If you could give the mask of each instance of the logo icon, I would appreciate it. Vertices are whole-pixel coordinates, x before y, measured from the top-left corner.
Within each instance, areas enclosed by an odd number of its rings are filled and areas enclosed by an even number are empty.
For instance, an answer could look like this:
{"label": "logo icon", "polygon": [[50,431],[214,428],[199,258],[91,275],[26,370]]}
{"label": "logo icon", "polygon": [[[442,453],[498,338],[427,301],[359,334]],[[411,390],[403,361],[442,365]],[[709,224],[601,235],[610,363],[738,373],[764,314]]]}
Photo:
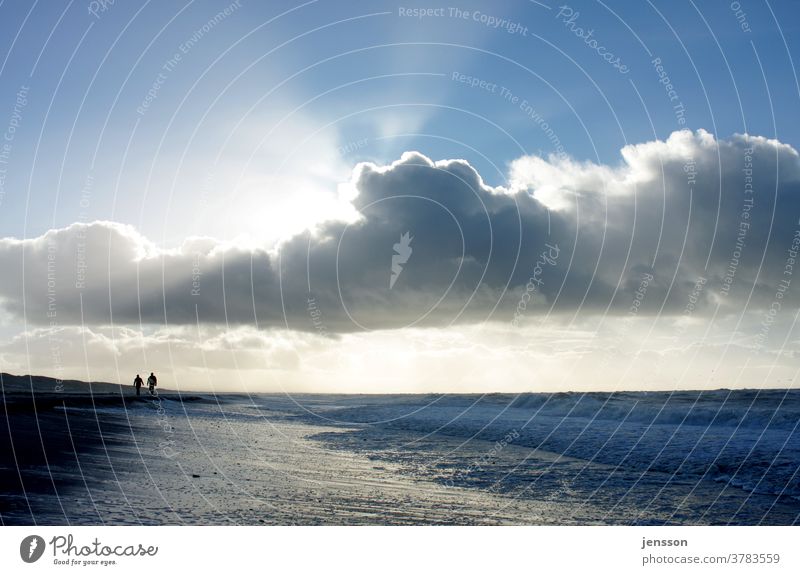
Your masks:
{"label": "logo icon", "polygon": [[44,552],[46,547],[44,539],[37,535],[30,535],[23,539],[20,545],[20,555],[23,561],[27,563],[33,563],[40,559]]}
{"label": "logo icon", "polygon": [[396,253],[392,255],[391,273],[389,285],[390,289],[392,289],[400,274],[403,270],[403,264],[407,263],[413,251],[410,244],[414,237],[410,237],[410,232],[407,232],[401,235],[400,242],[394,244],[393,248]]}

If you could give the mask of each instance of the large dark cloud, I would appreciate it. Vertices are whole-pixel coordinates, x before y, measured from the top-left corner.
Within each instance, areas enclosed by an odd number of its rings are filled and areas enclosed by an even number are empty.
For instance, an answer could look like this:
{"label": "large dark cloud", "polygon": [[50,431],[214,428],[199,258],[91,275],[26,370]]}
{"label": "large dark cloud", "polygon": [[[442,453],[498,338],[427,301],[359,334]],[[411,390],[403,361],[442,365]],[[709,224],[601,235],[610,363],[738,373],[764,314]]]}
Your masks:
{"label": "large dark cloud", "polygon": [[[164,324],[225,323],[335,332],[494,319],[509,322],[542,253],[558,245],[558,259],[541,267],[538,303],[526,304],[526,313],[557,312],[626,312],[634,300],[644,273],[653,273],[640,313],[682,310],[698,277],[707,278],[700,305],[708,309],[768,308],[784,274],[787,254],[800,218],[800,160],[795,150],[774,140],[739,135],[719,141],[703,131],[674,133],[669,139],[624,148],[622,164],[612,167],[555,158],[524,157],[512,163],[507,187],[489,188],[465,160],[434,162],[417,153],[408,153],[390,166],[360,165],[353,176],[358,195],[353,202],[361,217],[356,223],[328,222],[269,251],[245,249],[207,239],[190,239],[178,250],[163,250],[144,239],[132,228],[113,223],[76,224],[29,240],[0,239],[0,298],[5,309],[33,324],[110,324]],[[394,246],[409,231],[412,251],[392,289],[389,283]],[[314,299],[314,322],[308,308],[309,292]],[[731,289],[723,289],[727,273]],[[796,302],[790,291],[785,301]]]}

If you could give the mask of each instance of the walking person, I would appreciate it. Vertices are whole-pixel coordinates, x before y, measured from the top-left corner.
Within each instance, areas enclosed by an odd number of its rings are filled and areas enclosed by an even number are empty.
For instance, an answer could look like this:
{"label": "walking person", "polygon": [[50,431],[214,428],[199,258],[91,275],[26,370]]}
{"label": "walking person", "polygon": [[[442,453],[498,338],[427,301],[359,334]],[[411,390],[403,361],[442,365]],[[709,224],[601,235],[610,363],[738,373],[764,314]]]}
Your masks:
{"label": "walking person", "polygon": [[140,392],[142,385],[143,387],[144,382],[138,373],[133,383],[135,387],[137,396],[140,396]]}
{"label": "walking person", "polygon": [[154,395],[154,390],[157,385],[157,378],[152,371],[148,379],[148,386],[150,395]]}

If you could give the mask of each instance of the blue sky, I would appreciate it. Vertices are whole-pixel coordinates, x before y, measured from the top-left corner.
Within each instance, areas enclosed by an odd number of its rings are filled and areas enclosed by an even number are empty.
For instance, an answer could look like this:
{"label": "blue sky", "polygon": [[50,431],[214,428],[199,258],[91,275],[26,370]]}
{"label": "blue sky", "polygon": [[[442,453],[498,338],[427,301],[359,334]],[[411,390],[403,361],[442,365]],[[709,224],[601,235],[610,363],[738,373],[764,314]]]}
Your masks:
{"label": "blue sky", "polygon": [[[531,372],[549,388],[642,388],[630,373],[696,351],[688,373],[664,368],[654,379],[661,388],[714,386],[707,374],[723,372],[740,386],[791,380],[800,342],[794,331],[798,300],[778,290],[797,222],[800,187],[800,85],[798,81],[800,4],[791,0],[729,2],[588,0],[481,2],[290,1],[64,2],[5,0],[0,4],[0,263],[9,271],[0,283],[0,369],[114,379],[156,356],[191,386],[201,366],[235,375],[245,383],[273,381],[305,390],[372,391],[369,381],[384,381],[378,390],[529,390]],[[396,285],[388,285],[392,246],[409,231],[412,252]],[[547,281],[534,291],[527,275],[545,251],[562,253],[539,270]],[[537,305],[524,322],[508,323],[525,300]],[[312,296],[326,321],[309,321],[306,298]],[[58,263],[57,298],[48,275],[54,258]],[[689,158],[697,163],[697,181],[685,178]],[[645,301],[640,316],[627,312],[638,296]],[[756,189],[753,216],[742,202]],[[600,365],[610,374],[588,385]]]}
{"label": "blue sky", "polygon": [[[518,106],[499,95],[503,87],[546,119],[570,156],[616,165],[623,145],[661,138],[678,128],[705,129],[721,137],[747,131],[798,145],[800,125],[790,120],[798,106],[798,89],[791,61],[800,59],[792,41],[798,29],[800,7],[794,2],[745,3],[746,32],[729,3],[653,2],[574,2],[568,6],[580,15],[574,21],[620,57],[631,71],[624,75],[607,64],[557,16],[563,3],[516,1],[495,5],[472,1],[457,4],[473,16],[458,19],[448,5],[413,2],[243,2],[196,43],[167,76],[144,116],[136,111],[174,53],[228,3],[221,2],[149,3],[118,2],[92,16],[84,3],[5,1],[0,26],[5,62],[0,90],[0,110],[11,115],[20,85],[30,89],[7,180],[0,225],[7,235],[29,236],[82,219],[111,219],[142,226],[172,242],[204,224],[194,221],[191,206],[204,182],[214,180],[214,161],[253,152],[256,164],[283,160],[289,151],[283,143],[265,151],[285,130],[269,133],[282,118],[296,137],[311,138],[295,154],[313,153],[315,140],[356,149],[344,155],[345,164],[363,160],[390,162],[406,150],[416,149],[433,158],[467,158],[491,184],[503,184],[507,164],[524,153],[553,153],[553,143]],[[651,60],[659,57],[685,108],[686,126],[678,124]],[[483,23],[477,13],[516,23],[526,29],[513,33]],[[78,196],[91,172],[95,191],[88,213],[80,208]],[[496,85],[493,92],[452,80],[453,71]],[[418,18],[398,15],[416,8],[445,8],[440,14]],[[218,226],[218,235],[231,235],[236,226]]]}

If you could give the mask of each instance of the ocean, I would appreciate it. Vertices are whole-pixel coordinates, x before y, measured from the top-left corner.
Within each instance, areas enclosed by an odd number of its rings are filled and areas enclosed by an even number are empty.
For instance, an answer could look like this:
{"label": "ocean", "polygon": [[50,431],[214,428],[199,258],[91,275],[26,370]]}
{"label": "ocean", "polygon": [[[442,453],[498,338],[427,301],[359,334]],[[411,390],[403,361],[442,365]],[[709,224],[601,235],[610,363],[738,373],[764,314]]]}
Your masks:
{"label": "ocean", "polygon": [[156,399],[74,394],[67,397],[37,396],[36,414],[19,396],[7,395],[0,452],[0,517],[4,524],[303,524],[794,525],[800,521],[800,390],[719,390],[713,391],[459,395],[257,395],[165,394]]}

